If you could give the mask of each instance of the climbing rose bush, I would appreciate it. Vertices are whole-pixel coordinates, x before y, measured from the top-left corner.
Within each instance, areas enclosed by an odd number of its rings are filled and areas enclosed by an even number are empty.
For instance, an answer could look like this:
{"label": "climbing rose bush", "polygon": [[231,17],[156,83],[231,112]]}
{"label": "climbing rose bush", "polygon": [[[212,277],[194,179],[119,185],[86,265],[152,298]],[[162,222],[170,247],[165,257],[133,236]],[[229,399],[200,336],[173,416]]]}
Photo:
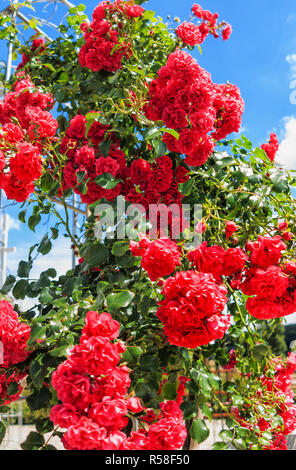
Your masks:
{"label": "climbing rose bush", "polygon": [[157,315],[164,325],[164,331],[167,335],[170,343],[181,347],[194,348],[207,344],[216,339],[220,339],[223,336],[230,325],[230,314],[223,315],[222,313],[227,301],[226,295],[226,289],[217,285],[214,278],[211,274],[196,273],[192,271],[177,273],[174,278],[169,278],[166,282],[163,290],[164,300],[160,302],[160,306],[157,311]]}
{"label": "climbing rose bush", "polygon": [[168,57],[167,64],[159,70],[157,78],[149,84],[149,101],[145,107],[146,116],[155,121],[162,120],[168,128],[177,129],[179,133],[178,139],[170,135],[164,135],[164,140],[170,151],[187,155],[184,162],[191,166],[198,167],[205,163],[207,159],[214,149],[215,143],[213,139],[220,140],[235,131],[239,130],[241,123],[241,117],[244,110],[244,103],[240,95],[239,89],[234,85],[217,85],[212,82],[210,74],[200,67],[198,63],[185,51],[177,50]]}
{"label": "climbing rose bush", "polygon": [[[128,59],[132,53],[128,41],[128,34],[126,30],[130,21],[137,17],[141,16],[144,10],[142,7],[131,2],[116,1],[114,4],[107,2],[103,2],[96,7],[93,13],[93,20],[90,24],[86,23],[81,24],[81,28],[84,34],[85,43],[80,50],[79,59],[81,66],[89,68],[94,72],[98,72],[102,70],[113,72],[121,68],[123,59]],[[126,37],[127,42],[123,41]],[[112,21],[108,21],[109,17]]]}
{"label": "climbing rose bush", "polygon": [[[237,416],[241,425],[249,429],[254,429],[259,438],[269,431],[271,434],[271,440],[264,447],[265,450],[287,450],[287,436],[293,432],[296,428],[296,412],[294,400],[294,393],[291,387],[292,380],[292,376],[296,368],[296,357],[294,353],[290,353],[286,365],[278,358],[274,359],[271,364],[274,372],[273,376],[263,374],[259,379],[262,388],[257,390],[252,409],[245,409],[240,411],[236,408],[234,412]],[[278,426],[274,426],[268,415],[275,408],[278,421]],[[258,408],[261,406],[265,407],[265,416],[263,417],[258,414]],[[268,435],[264,435],[266,440]]]}
{"label": "climbing rose bush", "polygon": [[[2,286],[0,305],[0,413],[7,413],[9,404],[24,395],[36,428],[21,445],[24,450],[54,450],[51,438],[58,437],[66,450],[187,450],[208,439],[211,419],[224,414],[226,426],[212,447],[216,450],[248,450],[287,449],[287,436],[295,430],[296,413],[292,388],[296,356],[279,347],[273,335],[282,325],[283,318],[296,312],[295,201],[291,188],[296,185],[294,173],[284,170],[277,161],[279,146],[277,135],[271,134],[269,142],[256,147],[240,132],[245,104],[238,86],[229,82],[226,69],[222,84],[215,84],[210,73],[199,65],[199,54],[209,35],[223,38],[213,47],[217,58],[223,57],[223,42],[230,39],[233,26],[196,3],[187,17],[169,24],[142,6],[141,0],[99,2],[89,19],[82,5],[71,8],[57,38],[50,42],[36,34],[24,45],[17,25],[9,23],[5,15],[1,21],[1,38],[11,41],[20,61],[10,81],[3,80],[6,92],[0,103],[0,185],[9,200],[21,203],[18,220],[35,232],[42,226],[42,236]],[[73,268],[59,276],[48,255],[48,267],[37,276],[33,266],[53,251],[55,242],[63,239],[73,255]],[[5,423],[0,422],[0,440],[5,435]],[[71,228],[72,209],[78,224]]]}
{"label": "climbing rose bush", "polygon": [[138,397],[127,394],[131,383],[128,368],[124,365],[118,365],[121,353],[125,351],[124,345],[120,342],[111,343],[119,334],[119,324],[107,313],[98,314],[92,311],[87,313],[79,344],[72,349],[66,361],[62,363],[52,377],[52,383],[62,404],[56,405],[51,409],[50,418],[56,426],[68,429],[62,439],[65,448],[69,450],[130,450],[134,449],[151,450],[172,450],[181,448],[184,443],[187,433],[182,413],[175,401],[160,403],[160,412],[148,430],[132,431],[129,437],[122,430],[128,425],[128,413],[138,413],[145,411]]}
{"label": "climbing rose bush", "polygon": [[53,107],[54,99],[52,95],[36,89],[29,77],[19,73],[12,91],[6,94],[3,101],[0,105],[0,122],[2,126],[0,130],[0,186],[5,192],[8,199],[13,199],[19,202],[24,202],[35,189],[34,181],[39,179],[42,174],[43,156],[46,152],[48,142],[54,137],[58,127],[58,123],[49,111]]}

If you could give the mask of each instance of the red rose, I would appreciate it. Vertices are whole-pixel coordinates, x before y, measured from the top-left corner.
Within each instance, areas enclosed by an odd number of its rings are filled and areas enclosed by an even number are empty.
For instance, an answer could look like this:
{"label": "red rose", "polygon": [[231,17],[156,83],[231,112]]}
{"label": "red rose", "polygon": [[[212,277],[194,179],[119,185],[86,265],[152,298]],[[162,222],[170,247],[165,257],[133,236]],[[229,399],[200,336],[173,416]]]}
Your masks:
{"label": "red rose", "polygon": [[42,174],[42,164],[43,162],[37,147],[31,144],[27,143],[20,143],[18,147],[18,151],[13,158],[10,159],[10,169],[14,177],[20,181],[29,182],[39,179]]}
{"label": "red rose", "polygon": [[260,297],[259,296],[250,298],[247,301],[246,307],[249,313],[256,318],[260,320],[265,320],[287,316],[296,312],[296,305],[295,292],[292,298],[288,293],[283,296],[274,300],[269,299]]}
{"label": "red rose", "polygon": [[83,410],[89,407],[92,401],[92,396],[90,392],[91,388],[91,380],[89,376],[76,372],[71,362],[63,362],[52,375],[52,383],[57,392],[58,398],[64,403],[73,405],[78,410]]}
{"label": "red rose", "polygon": [[227,300],[226,295],[226,289],[217,285],[214,278],[211,274],[196,273],[194,270],[187,272],[177,272],[175,276],[168,279],[165,284],[163,291],[164,299],[159,304],[157,315],[164,325],[164,330],[170,343],[182,347],[194,348],[202,345],[207,344],[215,339],[222,338],[230,325],[230,316],[222,314]]}
{"label": "red rose", "polygon": [[130,17],[140,17],[143,13],[145,11],[144,8],[139,5],[127,5],[126,10],[126,14]]}
{"label": "red rose", "polygon": [[81,417],[74,406],[69,404],[64,405],[56,405],[51,408],[50,415],[50,419],[54,424],[55,426],[59,426],[62,428],[67,428],[78,423]]}
{"label": "red rose", "polygon": [[5,134],[5,141],[6,141],[11,144],[15,144],[22,141],[24,137],[24,133],[22,129],[17,125],[12,123],[8,123],[3,126],[3,130]]}
{"label": "red rose", "polygon": [[232,248],[227,250],[224,257],[223,262],[222,274],[226,276],[230,276],[239,272],[242,271],[248,258],[247,256],[242,249],[238,248]]}
{"label": "red rose", "polygon": [[227,221],[226,223],[226,227],[225,232],[227,240],[228,239],[238,230],[238,226],[233,222],[231,221]]}
{"label": "red rose", "polygon": [[232,28],[230,24],[228,24],[223,28],[222,33],[222,37],[224,41],[229,39],[232,33]]}
{"label": "red rose", "polygon": [[270,133],[270,139],[268,144],[263,144],[261,147],[265,152],[268,158],[273,162],[277,153],[279,149],[279,143],[276,134],[272,133],[271,135]]}
{"label": "red rose", "polygon": [[172,417],[167,417],[160,420],[156,423],[152,424],[150,428],[148,433],[149,445],[149,450],[176,450],[181,449],[185,441],[187,434],[186,430],[185,423],[179,419],[175,419],[172,415]]}
{"label": "red rose", "polygon": [[116,366],[119,361],[120,357],[119,343],[113,345],[108,338],[100,336],[93,336],[88,338],[82,335],[80,342],[80,344],[74,347],[71,352],[71,357],[76,369],[86,372],[91,375],[98,375],[106,373],[114,367]]}
{"label": "red rose", "polygon": [[173,181],[173,171],[169,169],[165,169],[159,168],[161,169],[156,169],[152,172],[149,183],[149,188],[154,189],[158,192],[161,193],[166,192],[170,187]]}
{"label": "red rose", "polygon": [[[13,199],[19,202],[24,202],[29,196],[31,194],[35,191],[35,187],[33,182],[29,182],[22,180],[17,179],[12,172],[8,173],[5,173],[1,183],[4,190],[8,199]],[[20,164],[19,166],[17,163],[18,171],[22,171],[21,162],[15,162]],[[34,171],[37,169],[33,167],[32,170]],[[11,163],[13,159],[11,159],[10,162]]]}
{"label": "red rose", "polygon": [[181,254],[177,244],[168,238],[164,237],[150,243],[144,253],[142,253],[142,260],[141,264],[144,270],[146,270],[151,281],[155,281],[159,278],[172,274],[176,268],[176,267],[180,265],[180,256]]}
{"label": "red rose", "polygon": [[189,22],[183,22],[177,27],[176,32],[177,36],[182,40],[182,42],[190,46],[195,46],[196,44],[200,44],[202,41],[202,36],[200,32],[198,27],[193,23]]}
{"label": "red rose", "polygon": [[286,244],[282,240],[280,236],[271,237],[267,237],[259,236],[257,242],[249,242],[246,247],[248,251],[251,251],[251,261],[255,264],[264,269],[276,263],[280,260],[282,251],[286,249]]}
{"label": "red rose", "polygon": [[122,399],[111,399],[107,396],[102,399],[102,401],[93,405],[90,411],[89,417],[100,426],[104,427],[110,431],[115,430],[122,430],[127,424],[129,420],[125,417],[128,411],[127,404],[126,400]]}
{"label": "red rose", "polygon": [[132,183],[141,187],[146,186],[149,179],[151,175],[152,171],[150,164],[150,163],[145,160],[141,159],[137,159],[132,161],[132,163],[130,167],[130,174]]}
{"label": "red rose", "polygon": [[220,246],[216,245],[209,247],[207,246],[207,242],[203,242],[196,250],[189,252],[187,256],[189,261],[196,267],[198,271],[205,273],[210,273],[214,276],[216,280],[220,280],[223,269],[224,259],[226,251]]}
{"label": "red rose", "polygon": [[100,336],[108,338],[110,341],[118,337],[120,325],[117,321],[113,320],[112,316],[108,313],[101,313],[100,315],[94,311],[89,311],[86,316],[85,321],[85,325],[82,331],[82,335],[87,338],[94,336]]}
{"label": "red rose", "polygon": [[98,450],[102,449],[102,442],[107,436],[107,432],[105,428],[98,425],[93,421],[85,417],[82,417],[79,422],[75,425],[70,426],[67,431],[63,436],[62,441],[64,445],[67,450]]}

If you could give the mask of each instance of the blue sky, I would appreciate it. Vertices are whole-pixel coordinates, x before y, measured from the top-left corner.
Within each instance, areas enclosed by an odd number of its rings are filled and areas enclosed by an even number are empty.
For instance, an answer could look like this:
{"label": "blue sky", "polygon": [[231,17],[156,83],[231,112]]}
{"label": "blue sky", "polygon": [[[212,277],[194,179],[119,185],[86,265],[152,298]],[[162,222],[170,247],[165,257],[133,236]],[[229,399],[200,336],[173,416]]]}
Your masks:
{"label": "blue sky", "polygon": [[[282,152],[283,158],[292,166],[296,160],[296,150],[294,159],[294,148],[296,149],[296,105],[290,102],[291,84],[296,77],[296,0],[243,0],[206,0],[200,3],[205,8],[219,13],[221,20],[225,20],[233,26],[233,33],[229,41],[209,37],[202,46],[203,52],[201,56],[197,49],[192,54],[206,70],[212,74],[213,81],[220,83],[228,81],[239,86],[246,105],[243,123],[243,132],[256,145],[263,143],[274,130],[283,142]],[[10,273],[15,270],[16,262],[35,239],[31,232],[25,230],[15,221],[16,213],[15,208],[8,208],[12,229],[9,234],[9,243],[18,247],[17,254],[8,254],[8,266]],[[147,9],[155,10],[159,16],[166,19],[168,14],[173,18],[177,15],[182,21],[189,18],[193,0],[150,0],[143,6]],[[65,262],[70,266],[70,258],[65,261],[62,242],[56,249],[60,251],[56,263]],[[90,16],[98,1],[88,0],[86,13]],[[6,49],[0,40],[0,59],[6,59]],[[46,227],[39,226],[38,237],[45,232]],[[0,0],[0,6],[5,7],[9,2],[5,0]],[[40,259],[40,265],[45,262]],[[78,4],[78,0],[72,2]]]}

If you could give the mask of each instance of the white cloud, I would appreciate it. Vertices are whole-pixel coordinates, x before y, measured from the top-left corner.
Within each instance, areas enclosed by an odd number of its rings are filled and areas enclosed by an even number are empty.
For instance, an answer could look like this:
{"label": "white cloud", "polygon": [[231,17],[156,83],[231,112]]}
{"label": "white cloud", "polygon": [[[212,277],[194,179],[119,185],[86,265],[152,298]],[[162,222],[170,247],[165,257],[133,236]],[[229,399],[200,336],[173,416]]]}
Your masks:
{"label": "white cloud", "polygon": [[7,223],[8,231],[13,230],[20,230],[20,222],[19,220],[14,218],[8,214],[7,215]]}
{"label": "white cloud", "polygon": [[288,117],[284,118],[284,128],[282,141],[281,141],[277,160],[282,164],[288,169],[296,169],[296,119],[293,115]]}
{"label": "white cloud", "polygon": [[296,64],[296,54],[290,54],[286,56],[286,60],[290,65],[295,64]]}

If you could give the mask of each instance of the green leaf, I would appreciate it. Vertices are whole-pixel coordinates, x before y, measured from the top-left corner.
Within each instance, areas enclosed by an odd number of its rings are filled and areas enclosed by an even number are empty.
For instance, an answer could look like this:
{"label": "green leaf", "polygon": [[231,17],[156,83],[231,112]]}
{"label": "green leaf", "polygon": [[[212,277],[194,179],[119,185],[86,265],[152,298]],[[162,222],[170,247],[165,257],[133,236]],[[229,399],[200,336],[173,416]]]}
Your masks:
{"label": "green leaf", "polygon": [[287,179],[286,173],[282,172],[276,172],[270,176],[270,178],[273,184],[273,187],[276,192],[280,192],[287,193],[289,192],[289,187]]}
{"label": "green leaf", "polygon": [[160,135],[161,131],[158,127],[153,126],[149,128],[148,129],[145,133],[145,139],[148,140],[152,139]]}
{"label": "green leaf", "polygon": [[218,442],[214,443],[213,446],[213,450],[220,451],[224,450],[228,450],[227,444],[223,443],[225,442]]}
{"label": "green leaf", "polygon": [[186,182],[179,185],[179,189],[182,195],[187,196],[191,193],[193,185],[194,185],[194,178],[189,178]]}
{"label": "green leaf", "polygon": [[52,422],[49,418],[39,418],[36,422],[35,424],[37,432],[41,434],[45,434],[52,431],[54,428],[54,426]]}
{"label": "green leaf", "polygon": [[167,148],[166,144],[162,141],[159,141],[154,144],[155,150],[155,156],[157,157],[165,155],[167,152],[168,151]]}
{"label": "green leaf", "polygon": [[49,253],[52,247],[52,244],[50,240],[49,240],[47,235],[45,235],[45,236],[42,240],[37,250],[39,252],[44,255],[45,255]]}
{"label": "green leaf", "polygon": [[59,233],[58,229],[54,228],[53,226],[51,229],[52,235],[52,239],[54,240],[58,238]]}
{"label": "green leaf", "polygon": [[48,289],[43,289],[39,297],[39,300],[42,305],[44,305],[48,304],[52,301],[54,297],[49,293]]}
{"label": "green leaf", "polygon": [[8,406],[0,406],[0,414],[9,412],[10,411],[10,407]]}
{"label": "green leaf", "polygon": [[32,411],[36,411],[49,406],[49,403],[51,398],[51,394],[49,390],[45,385],[44,387],[43,387],[39,390],[35,390],[31,395],[27,397],[27,402],[29,406]]}
{"label": "green leaf", "polygon": [[98,267],[102,264],[106,262],[109,256],[109,251],[107,247],[105,245],[96,243],[94,244],[89,245],[85,254],[85,262],[91,267]]}
{"label": "green leaf", "polygon": [[31,329],[30,337],[28,341],[28,344],[32,344],[36,339],[42,339],[47,328],[47,325],[38,324],[34,324]]}
{"label": "green leaf", "polygon": [[82,183],[85,179],[86,175],[86,172],[84,171],[78,171],[76,174],[77,184],[78,184]]}
{"label": "green leaf", "polygon": [[193,422],[191,427],[190,434],[193,440],[198,443],[202,443],[203,442],[208,438],[209,434],[209,430],[204,420],[198,419]]}
{"label": "green leaf", "polygon": [[95,183],[99,186],[105,189],[112,189],[116,187],[120,181],[115,178],[114,176],[109,173],[103,173],[103,174],[96,177],[95,179]]}
{"label": "green leaf", "polygon": [[77,289],[80,285],[80,279],[77,277],[69,277],[66,281],[62,289],[62,293],[70,297],[75,289]]}
{"label": "green leaf", "polygon": [[207,404],[203,403],[200,407],[203,414],[204,415],[211,421],[212,419],[212,411]]}
{"label": "green leaf", "polygon": [[51,278],[55,278],[57,276],[57,272],[56,269],[52,268],[50,268],[48,269],[42,273],[42,274],[46,275]]}
{"label": "green leaf", "polygon": [[38,281],[31,284],[31,288],[33,292],[38,292],[39,290],[50,286],[51,282],[45,271],[43,274],[42,272]]}
{"label": "green leaf", "polygon": [[127,347],[126,351],[121,355],[121,360],[122,362],[126,362],[130,365],[136,365],[138,362],[139,357],[140,357],[143,352],[141,348],[140,347],[132,346],[131,347]]}
{"label": "green leaf", "polygon": [[243,145],[246,149],[251,150],[252,150],[253,144],[252,146],[252,142],[243,135],[242,134],[241,138],[243,142]]}
{"label": "green leaf", "polygon": [[141,358],[140,370],[148,371],[153,372],[158,369],[159,365],[159,361],[157,357],[155,355],[149,354],[147,354]]}
{"label": "green leaf", "polygon": [[47,444],[49,445],[43,446],[41,450],[48,451],[57,451],[58,449],[54,446],[50,444]]}
{"label": "green leaf", "polygon": [[47,192],[48,196],[55,196],[57,193],[60,187],[60,185],[59,181],[53,181],[53,182],[50,188]]}
{"label": "green leaf", "polygon": [[[67,354],[67,350],[69,349],[69,345],[67,341],[64,339],[62,339],[54,349],[50,351],[50,355],[54,357],[65,357]],[[60,344],[62,345],[59,345]]]}
{"label": "green leaf", "polygon": [[22,278],[28,278],[29,275],[32,268],[32,263],[31,261],[25,262],[27,261],[20,261],[18,268],[17,275]]}
{"label": "green leaf", "polygon": [[112,254],[119,257],[123,256],[128,250],[129,252],[129,241],[124,240],[120,240],[120,241],[115,242],[112,247]]}
{"label": "green leaf", "polygon": [[219,437],[225,442],[231,442],[233,439],[233,432],[230,430],[223,430],[219,433]]}
{"label": "green leaf", "polygon": [[135,392],[138,397],[143,399],[145,401],[143,402],[148,402],[153,398],[155,394],[149,385],[145,383],[138,383],[135,388]]}
{"label": "green leaf", "polygon": [[18,389],[18,384],[15,382],[11,382],[9,386],[7,388],[7,395],[13,396],[14,395],[18,392],[19,388]]}
{"label": "green leaf", "polygon": [[18,219],[23,223],[26,223],[26,214],[27,210],[25,210],[21,211],[18,215]]}
{"label": "green leaf", "polygon": [[128,291],[123,291],[123,292],[111,294],[107,296],[107,305],[110,310],[114,311],[118,311],[119,309],[128,307],[132,301],[134,295],[132,292]]}
{"label": "green leaf", "polygon": [[266,160],[267,156],[264,150],[260,148],[256,148],[254,151],[254,156],[255,154],[256,158],[260,159],[264,161]]}
{"label": "green leaf", "polygon": [[163,132],[165,132],[171,135],[177,139],[178,140],[179,140],[180,134],[176,131],[172,129],[162,128],[158,129]]}
{"label": "green leaf", "polygon": [[193,418],[197,416],[198,412],[198,409],[196,403],[191,401],[186,401],[182,403],[180,407],[183,413],[183,416],[185,420],[188,420]]}
{"label": "green leaf", "polygon": [[28,287],[28,283],[27,280],[23,279],[20,279],[15,285],[12,292],[15,299],[25,299]]}
{"label": "green leaf", "polygon": [[105,281],[100,281],[97,283],[96,292],[99,293],[103,291],[107,288],[109,287],[109,283]]}
{"label": "green leaf", "polygon": [[35,227],[40,223],[41,219],[41,218],[40,214],[33,214],[33,215],[29,217],[28,221],[28,225],[31,230],[35,232]]}
{"label": "green leaf", "polygon": [[56,185],[57,184],[57,180],[53,177],[51,173],[47,172],[41,177],[40,182],[42,190],[48,194]]}
{"label": "green leaf", "polygon": [[269,350],[268,346],[267,346],[264,344],[258,344],[256,345],[255,345],[252,351],[252,356],[256,362],[262,362],[268,354]]}
{"label": "green leaf", "polygon": [[5,436],[6,431],[6,427],[4,423],[1,420],[0,423],[0,445],[3,440]]}
{"label": "green leaf", "polygon": [[99,144],[99,148],[100,152],[101,153],[103,157],[107,157],[109,155],[112,142],[111,140],[104,140]]}
{"label": "green leaf", "polygon": [[175,400],[177,396],[177,384],[173,383],[166,382],[163,386],[162,389],[162,394],[165,399],[170,400]]}
{"label": "green leaf", "polygon": [[[238,438],[239,439],[234,439],[233,444],[236,449],[241,450],[245,450],[247,447],[247,442],[245,440]],[[270,443],[270,439],[267,444],[268,446]]]}
{"label": "green leaf", "polygon": [[9,292],[10,292],[14,285],[16,280],[14,276],[12,275],[8,275],[6,279],[4,285],[2,286],[1,293],[5,295],[6,294]]}
{"label": "green leaf", "polygon": [[37,360],[34,360],[30,362],[29,369],[29,375],[32,381],[34,386],[38,389],[42,387],[44,379],[43,369],[41,365]]}
{"label": "green leaf", "polygon": [[42,435],[37,432],[31,431],[33,432],[30,432],[25,441],[21,444],[21,448],[24,450],[37,450],[41,448],[44,445],[45,441],[43,435]]}

